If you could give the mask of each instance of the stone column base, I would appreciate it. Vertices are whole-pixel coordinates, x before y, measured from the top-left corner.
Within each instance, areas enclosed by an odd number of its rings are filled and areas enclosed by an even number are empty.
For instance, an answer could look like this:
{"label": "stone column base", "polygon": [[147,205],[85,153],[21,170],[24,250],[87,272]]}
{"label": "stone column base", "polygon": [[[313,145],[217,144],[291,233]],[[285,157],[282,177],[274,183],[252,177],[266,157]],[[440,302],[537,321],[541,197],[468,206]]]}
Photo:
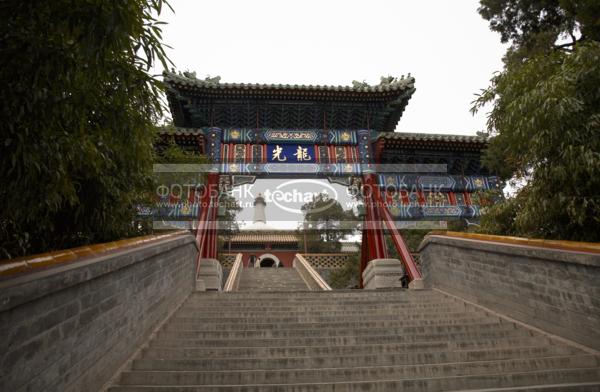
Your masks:
{"label": "stone column base", "polygon": [[369,262],[366,268],[363,272],[363,283],[364,289],[370,290],[375,289],[396,287],[401,289],[402,285],[401,279],[404,274],[402,263],[396,259],[374,259]]}
{"label": "stone column base", "polygon": [[216,259],[206,259],[201,259],[200,261],[199,272],[196,284],[196,291],[222,291],[222,268],[219,261]]}

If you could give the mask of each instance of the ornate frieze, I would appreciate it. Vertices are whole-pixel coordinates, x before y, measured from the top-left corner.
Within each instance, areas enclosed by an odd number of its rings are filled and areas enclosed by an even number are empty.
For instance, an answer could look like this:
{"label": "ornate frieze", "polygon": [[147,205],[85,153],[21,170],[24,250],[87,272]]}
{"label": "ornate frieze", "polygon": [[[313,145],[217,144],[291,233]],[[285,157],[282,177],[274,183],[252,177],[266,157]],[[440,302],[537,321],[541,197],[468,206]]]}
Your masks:
{"label": "ornate frieze", "polygon": [[297,129],[258,129],[236,128],[229,128],[223,130],[222,142],[227,143],[236,143],[295,144],[306,144],[353,145],[357,145],[357,136],[355,131],[351,130],[328,130],[326,131],[318,129],[303,130]]}
{"label": "ornate frieze", "polygon": [[379,183],[382,188],[400,190],[433,190],[441,192],[457,192],[464,191],[471,192],[495,189],[501,184],[497,176],[466,176],[444,175],[426,175],[406,174],[388,173],[379,175]]}

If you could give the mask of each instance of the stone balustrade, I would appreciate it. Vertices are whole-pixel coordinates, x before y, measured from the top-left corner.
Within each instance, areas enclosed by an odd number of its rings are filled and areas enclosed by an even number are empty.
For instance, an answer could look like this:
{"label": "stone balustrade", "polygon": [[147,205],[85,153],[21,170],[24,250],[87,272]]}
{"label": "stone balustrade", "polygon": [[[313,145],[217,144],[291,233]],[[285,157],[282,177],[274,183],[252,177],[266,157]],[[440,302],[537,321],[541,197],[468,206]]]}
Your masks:
{"label": "stone balustrade", "polygon": [[427,235],[420,247],[425,287],[435,288],[488,308],[492,310],[541,329],[596,349],[600,349],[600,244],[594,244],[560,241],[531,240],[520,238],[458,233]]}
{"label": "stone balustrade", "polygon": [[[23,264],[19,269],[5,270],[19,273],[10,275],[4,274],[0,283],[0,329],[4,333],[0,345],[0,389],[4,391],[92,391],[99,390],[151,334],[185,299],[194,290],[196,262],[198,250],[193,236],[185,232],[174,235],[146,237],[141,240],[130,240],[105,246],[86,247],[92,251],[61,251],[56,254],[75,254],[66,258],[44,255],[18,260]],[[47,260],[44,269],[30,260]]]}

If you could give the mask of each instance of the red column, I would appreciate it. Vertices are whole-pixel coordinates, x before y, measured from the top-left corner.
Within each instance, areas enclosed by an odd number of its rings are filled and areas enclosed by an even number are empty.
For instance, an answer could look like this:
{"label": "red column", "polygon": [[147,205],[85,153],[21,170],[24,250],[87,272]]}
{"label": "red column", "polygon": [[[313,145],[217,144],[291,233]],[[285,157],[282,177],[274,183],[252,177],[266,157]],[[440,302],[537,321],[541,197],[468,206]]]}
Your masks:
{"label": "red column", "polygon": [[218,206],[218,201],[219,191],[218,187],[219,173],[208,173],[207,178],[206,185],[201,196],[201,200],[196,239],[199,251],[197,265],[197,273],[199,266],[199,261],[203,258],[216,258],[217,249],[216,240],[216,221]]}
{"label": "red column", "polygon": [[208,219],[208,215],[210,202],[210,194],[208,190],[208,185],[206,185],[202,192],[200,199],[199,213],[196,231],[196,240],[199,251],[199,256],[202,257],[203,246],[206,235],[206,227]]}
{"label": "red column", "polygon": [[218,210],[219,190],[219,173],[208,173],[207,178],[207,182],[209,194],[209,202],[208,223],[206,227],[206,235],[207,237],[205,250],[203,253],[203,258],[216,258],[217,249],[216,240],[217,239],[216,232],[217,227],[216,222]]}
{"label": "red column", "polygon": [[361,254],[360,279],[360,287],[363,288],[362,274],[367,265],[371,260],[387,258],[388,256],[387,249],[385,241],[383,224],[375,196],[378,190],[377,187],[376,175],[373,173],[363,174],[363,187],[362,189],[365,208],[365,217],[363,223],[363,238]]}
{"label": "red column", "polygon": [[384,233],[377,203],[379,201],[374,197],[378,191],[377,187],[376,176],[372,173],[368,173],[363,176],[363,191],[366,213],[365,217],[366,221],[367,235],[369,244],[368,248],[369,252],[369,260],[387,258],[387,249],[385,243]]}

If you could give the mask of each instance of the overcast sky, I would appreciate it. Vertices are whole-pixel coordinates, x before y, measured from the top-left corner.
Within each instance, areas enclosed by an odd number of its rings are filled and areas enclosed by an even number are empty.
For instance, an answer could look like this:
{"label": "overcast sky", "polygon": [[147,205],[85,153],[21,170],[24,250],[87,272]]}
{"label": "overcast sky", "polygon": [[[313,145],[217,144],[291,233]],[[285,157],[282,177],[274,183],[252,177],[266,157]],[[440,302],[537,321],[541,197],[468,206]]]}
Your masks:
{"label": "overcast sky", "polygon": [[[198,77],[220,75],[222,82],[348,85],[355,79],[377,85],[380,76],[389,75],[398,76],[410,74],[416,78],[416,91],[409,103],[396,131],[435,133],[473,134],[485,128],[486,115],[482,112],[473,117],[469,111],[475,93],[486,87],[493,73],[502,69],[501,58],[505,50],[497,34],[490,31],[487,23],[477,14],[478,0],[330,1],[248,1],[218,0],[210,1],[169,0],[176,13],[165,11],[160,18],[169,23],[164,28],[164,42],[173,48],[167,51],[177,70],[196,71]],[[292,229],[303,216],[279,210],[273,202],[267,208],[268,219],[273,226]],[[284,181],[259,180],[253,189],[256,193],[274,189]],[[240,215],[241,220],[252,220],[252,207],[246,207]],[[251,197],[238,198],[242,203],[251,206]],[[335,186],[339,193],[343,194],[343,187]]]}
{"label": "overcast sky", "polygon": [[472,116],[469,111],[475,93],[486,87],[491,76],[502,67],[501,58],[505,50],[497,34],[490,31],[487,22],[477,14],[478,0],[318,1],[251,1],[217,0],[211,1],[169,0],[176,13],[164,11],[160,19],[169,23],[164,28],[164,42],[173,47],[168,52],[177,70],[196,71],[199,77],[220,75],[223,82],[351,85],[352,79],[377,84],[381,75],[399,76],[410,74],[416,78],[416,91],[409,103],[396,131],[416,132],[472,134],[485,128],[485,112]]}

